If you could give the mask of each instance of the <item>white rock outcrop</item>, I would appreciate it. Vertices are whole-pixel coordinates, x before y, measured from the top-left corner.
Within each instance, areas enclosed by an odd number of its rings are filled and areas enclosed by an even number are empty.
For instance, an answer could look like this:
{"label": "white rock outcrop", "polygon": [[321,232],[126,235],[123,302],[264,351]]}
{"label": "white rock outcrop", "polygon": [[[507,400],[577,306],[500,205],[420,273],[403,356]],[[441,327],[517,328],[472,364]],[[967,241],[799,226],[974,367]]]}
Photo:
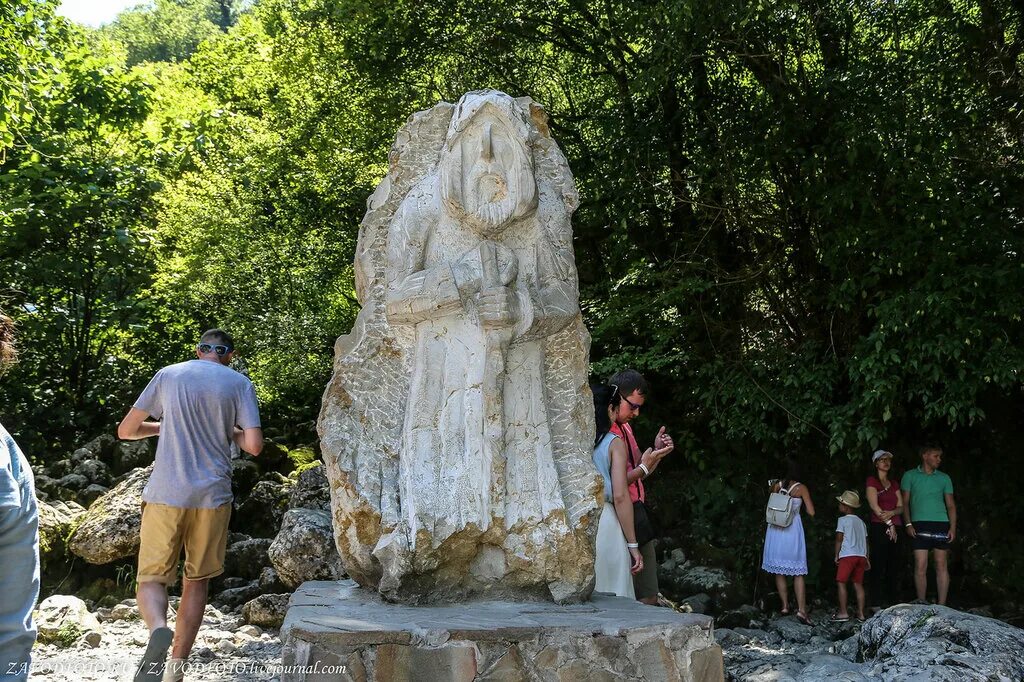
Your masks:
{"label": "white rock outcrop", "polygon": [[81,517],[80,522],[69,538],[68,546],[71,552],[92,564],[103,564],[120,559],[137,555],[140,544],[142,492],[152,471],[152,466],[135,469],[113,488],[97,499]]}
{"label": "white rock outcrop", "polygon": [[593,409],[586,378],[590,338],[580,316],[570,217],[579,200],[566,160],[550,134],[544,110],[534,101],[490,90],[468,93],[455,105],[444,103],[411,116],[391,148],[389,172],[371,197],[360,230],[355,265],[357,294],[363,307],[351,333],[338,339],[333,379],[326,391],[318,428],[331,489],[335,538],[348,575],[395,601],[443,601],[475,594],[545,597],[562,603],[586,599],[593,586],[593,541],[601,482],[591,464]]}
{"label": "white rock outcrop", "polygon": [[300,508],[286,511],[280,531],[269,548],[268,555],[281,581],[292,590],[308,580],[335,580],[344,577],[344,571],[333,539],[331,517],[327,511]]}

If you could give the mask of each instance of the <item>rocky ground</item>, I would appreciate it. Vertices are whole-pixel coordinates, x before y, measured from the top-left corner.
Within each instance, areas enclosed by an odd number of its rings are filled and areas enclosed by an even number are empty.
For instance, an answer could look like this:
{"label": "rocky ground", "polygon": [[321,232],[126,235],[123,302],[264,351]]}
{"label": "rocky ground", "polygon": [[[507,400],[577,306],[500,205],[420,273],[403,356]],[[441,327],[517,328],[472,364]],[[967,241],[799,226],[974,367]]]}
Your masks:
{"label": "rocky ground", "polygon": [[[96,614],[84,610],[70,598],[51,599],[40,608],[40,639],[33,651],[32,680],[44,682],[100,681],[109,682],[131,680],[148,641],[148,632],[132,599],[126,600],[111,609],[100,609]],[[218,682],[250,680],[275,681],[280,680],[281,645],[277,629],[246,624],[241,614],[224,613],[209,605],[190,660],[190,671],[185,679]]]}
{"label": "rocky ground", "polygon": [[[990,618],[988,609],[971,614],[929,605],[901,605],[876,614],[865,623],[829,623],[827,604],[817,604],[813,628],[769,613],[771,599],[755,600],[731,571],[691,559],[669,538],[658,577],[666,593],[679,599],[678,609],[715,616],[717,640],[723,648],[727,678],[740,682],[779,682],[787,680],[870,681],[896,679],[961,680],[1024,680],[1024,630]],[[148,639],[132,599],[123,600],[134,581],[134,558],[138,550],[141,496],[153,455],[150,442],[121,443],[103,435],[35,475],[40,499],[40,528],[45,598],[36,615],[41,637],[35,649],[32,680],[130,680]],[[276,680],[280,678],[281,646],[278,633],[291,592],[304,581],[345,577],[331,531],[329,483],[312,450],[304,453],[272,442],[257,461],[239,456],[233,463],[234,508],[224,574],[211,583],[211,601],[190,662],[192,680]],[[1015,610],[1005,604],[1003,617]]]}
{"label": "rocky ground", "polygon": [[865,622],[831,623],[827,614],[812,617],[813,627],[800,624],[794,616],[776,617],[754,627],[719,628],[714,635],[722,647],[728,679],[737,682],[780,682],[791,680],[806,682],[881,682],[889,680],[921,680],[957,682],[964,680],[1024,680],[1024,630],[997,620],[940,606],[901,604],[879,612]]}

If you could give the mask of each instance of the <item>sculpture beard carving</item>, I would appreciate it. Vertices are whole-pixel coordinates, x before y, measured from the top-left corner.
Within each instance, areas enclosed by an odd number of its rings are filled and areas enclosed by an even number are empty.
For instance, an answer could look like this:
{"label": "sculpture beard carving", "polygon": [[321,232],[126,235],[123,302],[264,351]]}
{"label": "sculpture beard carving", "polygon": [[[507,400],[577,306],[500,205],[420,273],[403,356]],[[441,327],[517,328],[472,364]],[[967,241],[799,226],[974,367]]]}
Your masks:
{"label": "sculpture beard carving", "polygon": [[[524,145],[507,131],[502,125],[487,121],[458,135],[452,143],[440,168],[440,193],[445,210],[455,219],[470,224],[486,238],[494,238],[513,221],[530,213],[537,206],[536,185],[532,165],[532,159]],[[468,173],[463,173],[463,166],[469,163],[473,164]]]}

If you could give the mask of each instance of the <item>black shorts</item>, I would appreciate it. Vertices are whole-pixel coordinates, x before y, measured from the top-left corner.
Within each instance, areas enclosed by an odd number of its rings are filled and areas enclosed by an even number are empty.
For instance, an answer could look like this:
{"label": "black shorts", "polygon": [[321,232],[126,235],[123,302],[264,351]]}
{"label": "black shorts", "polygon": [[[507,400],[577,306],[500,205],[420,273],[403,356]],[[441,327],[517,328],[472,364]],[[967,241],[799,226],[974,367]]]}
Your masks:
{"label": "black shorts", "polygon": [[917,534],[912,541],[912,546],[914,550],[950,550],[950,545],[948,538],[948,534],[950,526],[949,522],[929,521],[914,521],[913,526]]}

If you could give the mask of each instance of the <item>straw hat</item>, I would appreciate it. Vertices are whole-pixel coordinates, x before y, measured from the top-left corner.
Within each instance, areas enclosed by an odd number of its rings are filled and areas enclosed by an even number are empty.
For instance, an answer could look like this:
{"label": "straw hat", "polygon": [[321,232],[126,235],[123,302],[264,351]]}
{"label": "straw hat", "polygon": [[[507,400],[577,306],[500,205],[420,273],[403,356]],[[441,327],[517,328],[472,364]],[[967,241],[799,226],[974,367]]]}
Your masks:
{"label": "straw hat", "polygon": [[860,508],[860,500],[859,495],[857,492],[850,490],[846,490],[841,495],[836,498],[836,500],[852,508]]}

